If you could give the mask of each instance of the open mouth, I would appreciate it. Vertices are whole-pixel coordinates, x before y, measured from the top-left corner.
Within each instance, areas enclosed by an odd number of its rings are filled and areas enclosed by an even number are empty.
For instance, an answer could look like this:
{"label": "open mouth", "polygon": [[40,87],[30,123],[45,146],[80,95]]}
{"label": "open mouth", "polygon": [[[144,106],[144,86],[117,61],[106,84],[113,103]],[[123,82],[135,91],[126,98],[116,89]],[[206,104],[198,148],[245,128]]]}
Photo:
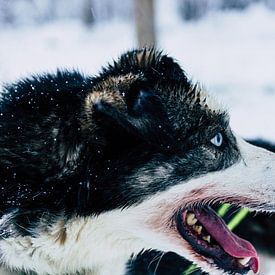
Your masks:
{"label": "open mouth", "polygon": [[251,243],[239,237],[228,229],[224,221],[208,206],[203,206],[205,207],[194,209],[185,209],[179,212],[177,216],[177,228],[182,237],[192,246],[193,250],[205,258],[208,263],[216,265],[219,268],[229,273],[236,274],[245,274],[251,270],[255,273],[258,273],[259,267],[259,260],[255,249]]}

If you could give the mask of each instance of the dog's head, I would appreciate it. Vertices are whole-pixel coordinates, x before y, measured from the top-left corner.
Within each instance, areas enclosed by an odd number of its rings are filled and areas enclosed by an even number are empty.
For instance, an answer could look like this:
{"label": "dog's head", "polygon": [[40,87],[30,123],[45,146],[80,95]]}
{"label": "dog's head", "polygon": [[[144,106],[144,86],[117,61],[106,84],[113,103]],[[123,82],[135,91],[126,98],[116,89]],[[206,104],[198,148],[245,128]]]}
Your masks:
{"label": "dog's head", "polygon": [[94,171],[94,184],[90,201],[92,209],[110,222],[114,238],[118,233],[120,247],[134,254],[144,249],[155,249],[174,252],[196,263],[206,271],[219,274],[224,272],[244,274],[251,269],[256,273],[258,269],[258,260],[256,252],[251,244],[231,233],[220,219],[209,206],[217,202],[228,202],[258,211],[274,209],[274,201],[275,158],[271,153],[249,145],[232,133],[227,112],[209,96],[201,86],[190,82],[181,68],[173,59],[155,50],[145,49],[129,52],[121,56],[118,61],[104,69],[100,75],[92,80],[93,88],[85,99],[85,111],[82,118],[83,131],[88,135],[92,135],[93,143],[97,145],[93,149],[96,161],[92,164]]}

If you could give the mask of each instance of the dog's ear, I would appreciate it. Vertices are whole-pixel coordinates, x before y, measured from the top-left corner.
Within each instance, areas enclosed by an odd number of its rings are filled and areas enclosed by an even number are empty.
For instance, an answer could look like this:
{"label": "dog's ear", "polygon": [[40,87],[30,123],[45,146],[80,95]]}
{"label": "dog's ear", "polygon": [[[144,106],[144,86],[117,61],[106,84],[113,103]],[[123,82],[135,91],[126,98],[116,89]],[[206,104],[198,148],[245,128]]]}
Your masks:
{"label": "dog's ear", "polygon": [[139,84],[137,85],[132,85],[130,89],[127,91],[117,93],[99,98],[93,104],[94,109],[99,116],[101,116],[101,123],[109,123],[104,127],[111,127],[113,131],[117,132],[122,131],[126,132],[149,143],[160,146],[169,146],[172,141],[172,132],[168,116],[162,103],[159,97],[151,88]]}

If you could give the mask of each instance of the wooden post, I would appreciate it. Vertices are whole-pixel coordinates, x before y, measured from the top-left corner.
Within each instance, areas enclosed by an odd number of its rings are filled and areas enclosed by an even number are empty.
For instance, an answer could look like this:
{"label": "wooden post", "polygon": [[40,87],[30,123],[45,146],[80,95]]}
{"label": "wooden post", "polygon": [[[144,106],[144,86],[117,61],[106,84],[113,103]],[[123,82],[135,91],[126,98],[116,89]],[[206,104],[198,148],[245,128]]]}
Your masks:
{"label": "wooden post", "polygon": [[153,46],[156,45],[155,25],[154,10],[154,1],[152,0],[135,0],[135,21],[137,38],[139,47],[149,46]]}
{"label": "wooden post", "polygon": [[95,20],[93,12],[93,7],[92,0],[84,0],[83,5],[83,21],[85,25],[89,26],[93,25]]}

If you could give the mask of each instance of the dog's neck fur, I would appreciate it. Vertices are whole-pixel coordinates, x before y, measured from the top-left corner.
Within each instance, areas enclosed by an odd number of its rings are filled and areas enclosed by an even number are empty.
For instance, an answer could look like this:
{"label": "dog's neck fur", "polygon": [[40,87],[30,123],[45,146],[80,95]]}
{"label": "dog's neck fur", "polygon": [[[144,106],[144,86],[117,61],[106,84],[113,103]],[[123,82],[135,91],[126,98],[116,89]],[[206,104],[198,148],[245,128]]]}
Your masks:
{"label": "dog's neck fur", "polygon": [[[142,240],[137,238],[130,230],[133,225],[130,217],[120,210],[115,210],[95,217],[79,218],[72,218],[66,223],[61,219],[51,227],[42,226],[39,230],[39,232],[35,232],[36,237],[26,236],[24,237],[10,238],[1,241],[1,252],[5,259],[6,263],[16,269],[27,270],[31,269],[41,274],[65,274],[73,272],[83,272],[86,274],[93,274],[100,275],[109,274],[120,275],[126,273],[127,263],[132,256],[149,247]],[[129,228],[125,228],[125,224],[129,224]]]}

